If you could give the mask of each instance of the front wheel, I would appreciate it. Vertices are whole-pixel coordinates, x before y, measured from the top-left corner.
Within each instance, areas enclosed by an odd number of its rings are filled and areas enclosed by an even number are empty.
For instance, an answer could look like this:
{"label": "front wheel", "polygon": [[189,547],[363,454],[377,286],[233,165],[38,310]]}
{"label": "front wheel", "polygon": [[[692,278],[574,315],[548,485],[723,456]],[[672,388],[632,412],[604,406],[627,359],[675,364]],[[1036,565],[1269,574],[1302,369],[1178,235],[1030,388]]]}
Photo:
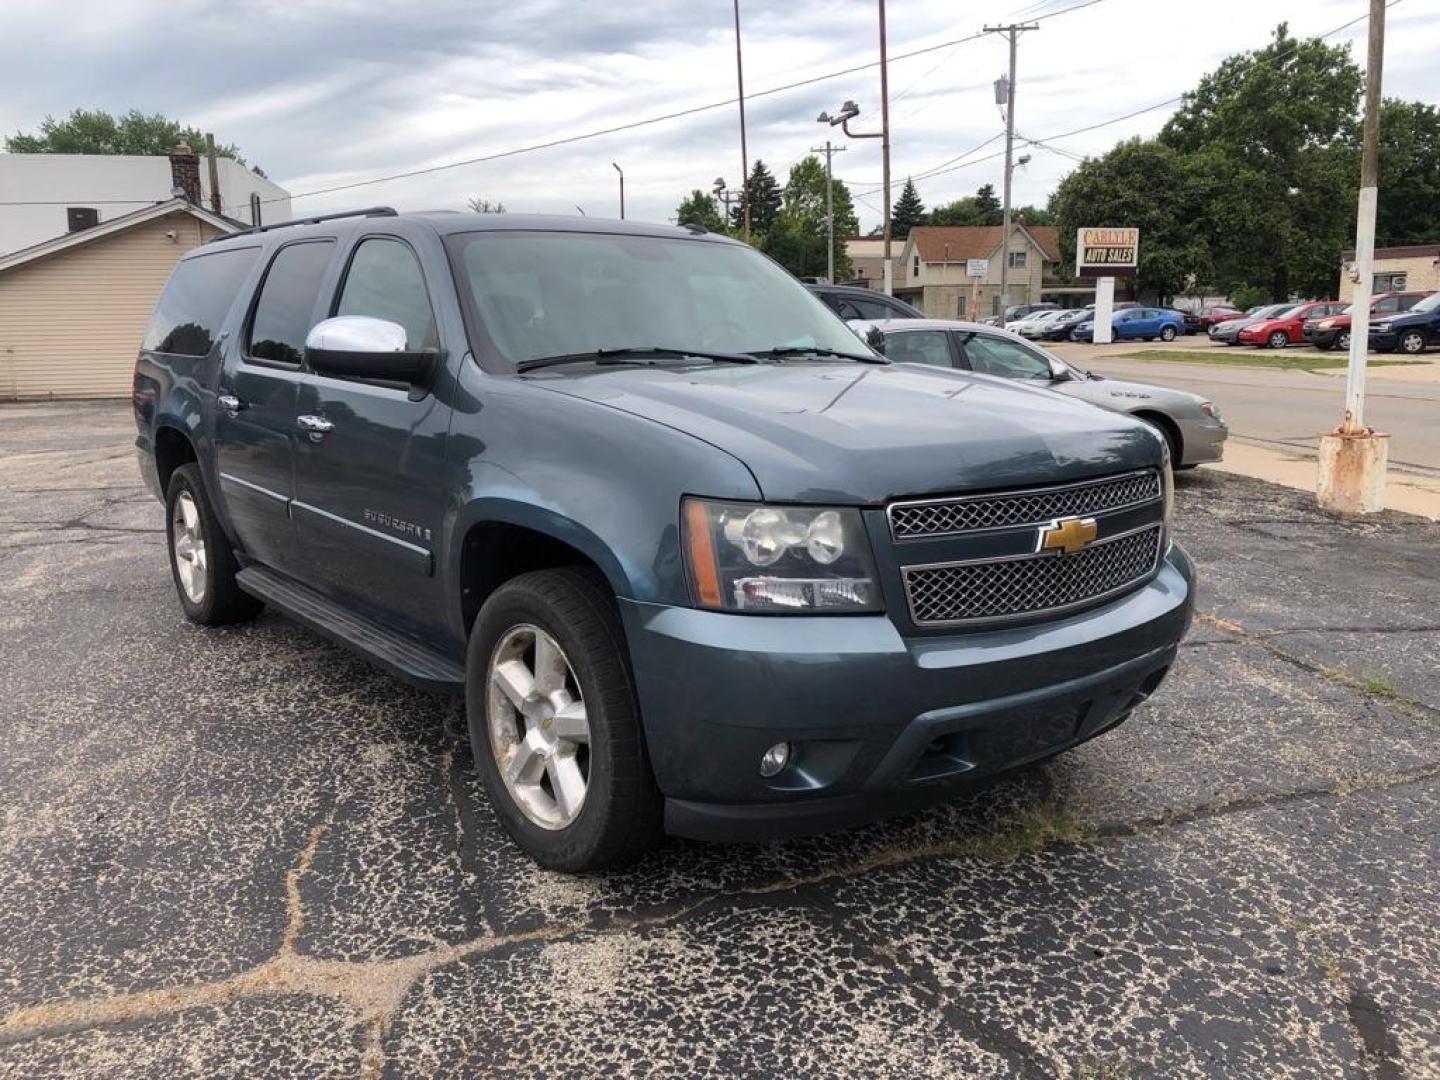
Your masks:
{"label": "front wheel", "polygon": [[1348,351],[1351,341],[1351,335],[1349,331],[1342,331],[1337,337],[1335,341],[1335,347],[1341,351]]}
{"label": "front wheel", "polygon": [[207,626],[228,624],[252,618],[264,605],[240,589],[236,581],[239,566],[233,549],[219,524],[207,496],[198,465],[189,463],[176,468],[169,481],[166,494],[167,538],[173,579],[184,614],[192,621]]}
{"label": "front wheel", "polygon": [[1286,347],[1289,342],[1288,335],[1282,331],[1276,331],[1271,333],[1267,340],[1267,346],[1272,349],[1280,349]]}
{"label": "front wheel", "polygon": [[1167,342],[1173,342],[1177,336],[1177,332],[1173,326],[1166,326],[1162,328],[1160,336],[1162,341]]}
{"label": "front wheel", "polygon": [[550,869],[569,872],[599,870],[632,861],[660,841],[662,803],[649,766],[633,684],[613,595],[598,574],[579,567],[525,573],[502,586],[482,606],[470,638],[467,657],[467,716],[472,752],[494,810],[508,833],[536,862]]}
{"label": "front wheel", "polygon": [[1417,355],[1423,352],[1425,348],[1425,337],[1418,329],[1402,333],[1397,343],[1399,351],[1409,355]]}

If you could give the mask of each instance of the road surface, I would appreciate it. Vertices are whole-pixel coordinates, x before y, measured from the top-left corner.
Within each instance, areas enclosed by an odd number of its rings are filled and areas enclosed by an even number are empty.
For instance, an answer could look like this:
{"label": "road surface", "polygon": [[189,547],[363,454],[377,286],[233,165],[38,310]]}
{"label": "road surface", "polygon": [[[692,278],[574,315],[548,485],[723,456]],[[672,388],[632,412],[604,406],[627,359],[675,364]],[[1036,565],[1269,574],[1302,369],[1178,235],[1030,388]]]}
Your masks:
{"label": "road surface", "polygon": [[[1101,375],[1171,386],[1197,392],[1216,402],[1230,427],[1234,438],[1316,452],[1319,433],[1335,428],[1343,413],[1345,386],[1343,375],[1178,362],[1128,360],[1117,355],[1102,356],[1070,346],[1054,350],[1060,355]],[[1440,477],[1440,382],[1411,382],[1384,378],[1384,368],[1371,370],[1366,397],[1366,421],[1377,429],[1391,433],[1390,464],[1401,469]]]}

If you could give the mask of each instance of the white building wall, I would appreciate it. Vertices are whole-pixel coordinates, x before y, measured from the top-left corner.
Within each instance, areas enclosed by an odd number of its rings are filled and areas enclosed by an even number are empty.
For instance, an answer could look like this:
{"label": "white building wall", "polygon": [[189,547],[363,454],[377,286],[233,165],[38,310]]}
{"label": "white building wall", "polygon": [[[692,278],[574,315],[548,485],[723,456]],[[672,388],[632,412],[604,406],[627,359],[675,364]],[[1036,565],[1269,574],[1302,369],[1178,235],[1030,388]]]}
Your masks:
{"label": "white building wall", "polygon": [[[171,197],[173,182],[168,156],[114,155],[0,154],[0,255],[63,235],[67,230],[67,207],[94,206],[103,222]],[[290,220],[290,193],[232,160],[223,158],[217,161],[224,214],[249,224],[251,193],[257,193],[264,202],[261,209],[263,223]],[[200,167],[203,206],[210,209],[208,165],[202,154]]]}

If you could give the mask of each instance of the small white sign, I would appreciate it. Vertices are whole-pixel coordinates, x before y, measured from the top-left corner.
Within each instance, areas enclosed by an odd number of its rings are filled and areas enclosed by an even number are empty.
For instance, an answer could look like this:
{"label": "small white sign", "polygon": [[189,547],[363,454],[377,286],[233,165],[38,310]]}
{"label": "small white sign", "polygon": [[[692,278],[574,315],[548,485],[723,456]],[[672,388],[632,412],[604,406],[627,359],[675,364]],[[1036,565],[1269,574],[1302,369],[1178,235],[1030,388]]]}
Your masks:
{"label": "small white sign", "polygon": [[988,270],[989,260],[982,258],[971,258],[967,260],[967,276],[974,278],[985,278],[988,274]]}

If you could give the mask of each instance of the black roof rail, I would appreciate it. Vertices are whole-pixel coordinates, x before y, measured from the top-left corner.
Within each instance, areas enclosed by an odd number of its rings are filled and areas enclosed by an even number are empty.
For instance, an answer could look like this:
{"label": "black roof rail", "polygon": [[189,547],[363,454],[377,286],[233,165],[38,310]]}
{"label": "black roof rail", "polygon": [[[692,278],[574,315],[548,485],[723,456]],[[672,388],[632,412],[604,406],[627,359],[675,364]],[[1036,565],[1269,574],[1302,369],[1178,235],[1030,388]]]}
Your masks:
{"label": "black roof rail", "polygon": [[377,206],[368,208],[295,219],[283,222],[253,227],[234,235],[246,235],[299,225],[313,224],[352,217],[396,217],[398,213],[393,207]]}

